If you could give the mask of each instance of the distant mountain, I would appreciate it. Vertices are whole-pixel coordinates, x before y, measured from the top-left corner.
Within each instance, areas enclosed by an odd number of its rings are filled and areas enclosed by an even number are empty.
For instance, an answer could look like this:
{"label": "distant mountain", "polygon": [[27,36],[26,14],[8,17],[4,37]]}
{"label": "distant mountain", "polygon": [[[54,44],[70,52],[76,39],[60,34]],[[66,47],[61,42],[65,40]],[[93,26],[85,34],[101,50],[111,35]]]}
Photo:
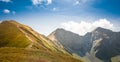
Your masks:
{"label": "distant mountain", "polygon": [[60,42],[65,48],[65,49],[71,53],[76,53],[81,56],[83,56],[88,52],[89,54],[90,50],[91,46],[92,47],[91,43],[92,45],[92,42],[88,40],[91,40],[91,33],[88,33],[84,36],[80,36],[77,34],[73,33],[69,31],[67,31],[63,29],[58,29],[56,30],[49,35],[48,38],[54,41],[57,41],[59,43]]}
{"label": "distant mountain", "polygon": [[65,61],[72,62],[81,62],[81,60],[71,57],[73,56],[71,55],[65,51],[63,46],[57,43],[52,41],[43,35],[40,34],[35,31],[29,27],[23,24],[21,24],[15,21],[11,20],[9,21],[4,21],[0,23],[0,62],[67,62]]}
{"label": "distant mountain", "polygon": [[48,37],[50,39],[54,41],[57,41],[59,44],[59,42],[64,46],[66,50],[70,52],[71,54],[74,53],[75,53],[81,56],[86,56],[87,53],[94,55],[98,58],[104,61],[105,62],[111,62],[111,58],[116,56],[119,55],[120,55],[120,32],[114,32],[108,29],[104,29],[104,28],[99,27],[97,28],[91,32],[90,32],[83,36],[79,36],[78,34],[73,33],[69,31],[67,31],[63,29],[58,29],[51,33]]}
{"label": "distant mountain", "polygon": [[59,43],[63,45],[65,48],[67,50],[71,53],[78,53],[75,51],[77,51],[81,50],[77,47],[80,45],[79,40],[80,40],[80,36],[74,33],[67,31],[66,31],[63,29],[58,29],[56,30],[47,37],[50,38],[50,39]]}

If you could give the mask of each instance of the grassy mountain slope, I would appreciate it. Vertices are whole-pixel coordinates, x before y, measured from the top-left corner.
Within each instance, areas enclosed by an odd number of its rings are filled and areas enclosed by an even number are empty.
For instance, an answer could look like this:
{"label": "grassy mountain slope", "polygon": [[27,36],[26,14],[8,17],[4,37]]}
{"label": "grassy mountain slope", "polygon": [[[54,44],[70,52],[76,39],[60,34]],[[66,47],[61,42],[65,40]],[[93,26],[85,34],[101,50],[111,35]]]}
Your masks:
{"label": "grassy mountain slope", "polygon": [[53,42],[43,35],[40,34],[36,32],[29,27],[27,26],[14,21],[3,21],[0,25],[0,62],[68,62],[66,61],[73,62],[82,62],[78,59],[74,58],[62,48],[56,46]]}
{"label": "grassy mountain slope", "polygon": [[66,54],[58,53],[56,52],[52,53],[54,52],[49,52],[44,50],[32,49],[17,48],[12,48],[6,47],[8,48],[0,48],[0,62],[68,62],[66,61],[71,62],[81,62],[81,61],[74,58],[73,57]]}
{"label": "grassy mountain slope", "polygon": [[31,44],[30,40],[26,38],[26,37],[19,29],[15,29],[18,27],[13,24],[9,22],[5,21],[1,23],[0,26],[0,47],[26,47]]}

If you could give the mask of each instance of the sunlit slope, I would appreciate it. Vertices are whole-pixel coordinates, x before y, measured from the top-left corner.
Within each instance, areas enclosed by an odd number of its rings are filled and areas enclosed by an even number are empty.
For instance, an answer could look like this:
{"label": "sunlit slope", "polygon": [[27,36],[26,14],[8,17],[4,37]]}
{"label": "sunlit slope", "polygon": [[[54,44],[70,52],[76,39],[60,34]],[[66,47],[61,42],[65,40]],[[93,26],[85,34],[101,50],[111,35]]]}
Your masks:
{"label": "sunlit slope", "polygon": [[37,49],[30,49],[16,48],[0,48],[0,62],[83,62],[79,60],[74,58],[73,57],[66,54],[59,53],[55,52],[50,52],[43,50],[42,51]]}
{"label": "sunlit slope", "polygon": [[43,35],[40,34],[35,31],[29,27],[25,25],[19,23],[15,21],[2,21],[4,22],[0,23],[0,62],[68,62],[66,61],[73,62],[81,62],[81,60],[71,57],[73,56],[71,55],[64,50],[64,48],[59,47],[54,44],[55,43]]}
{"label": "sunlit slope", "polygon": [[1,23],[0,26],[0,47],[26,47],[30,45],[31,43],[29,39],[27,38],[26,37],[18,28],[15,24],[13,24],[10,22],[5,21]]}
{"label": "sunlit slope", "polygon": [[34,48],[46,50],[48,49],[55,50],[54,46],[51,42],[50,44],[50,40],[45,37],[42,35],[41,35],[33,30],[29,27],[25,25],[17,23],[18,22],[12,21],[3,21],[0,25],[0,47],[5,47],[3,46],[8,47],[13,47],[28,48]]}

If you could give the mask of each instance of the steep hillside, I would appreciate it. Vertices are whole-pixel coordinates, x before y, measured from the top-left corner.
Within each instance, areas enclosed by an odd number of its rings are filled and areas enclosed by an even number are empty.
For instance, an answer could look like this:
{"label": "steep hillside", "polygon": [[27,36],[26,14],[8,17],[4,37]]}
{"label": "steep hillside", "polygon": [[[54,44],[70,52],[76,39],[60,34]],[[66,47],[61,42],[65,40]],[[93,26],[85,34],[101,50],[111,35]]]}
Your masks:
{"label": "steep hillside", "polygon": [[71,55],[65,51],[63,47],[58,47],[58,45],[54,44],[56,43],[52,41],[43,35],[40,34],[36,32],[29,27],[25,25],[19,23],[15,21],[11,20],[12,21],[4,21],[1,23],[0,24],[0,62],[18,62],[16,61],[21,62],[67,62],[65,61],[74,62],[82,62],[78,59],[76,59],[71,56],[73,55]]}
{"label": "steep hillside", "polygon": [[17,26],[14,24],[10,22],[6,21],[5,21],[1,23],[0,26],[0,47],[23,47],[24,48],[30,45],[32,42],[29,42],[31,41],[27,38],[26,37],[19,29],[18,26]]}
{"label": "steep hillside", "polygon": [[28,48],[34,48],[46,50],[48,49],[52,50],[56,50],[54,47],[56,46],[50,41],[52,40],[50,40],[43,35],[40,34],[36,32],[29,27],[25,25],[17,23],[18,22],[12,21],[3,21],[0,25],[0,47],[5,47],[3,46],[8,47],[13,47]]}
{"label": "steep hillside", "polygon": [[35,49],[31,49],[17,48],[8,47],[4,48],[0,48],[0,62],[68,62],[66,61],[71,62],[83,62],[81,60],[73,58],[73,57],[67,54],[60,53],[56,52],[50,52],[43,50]]}

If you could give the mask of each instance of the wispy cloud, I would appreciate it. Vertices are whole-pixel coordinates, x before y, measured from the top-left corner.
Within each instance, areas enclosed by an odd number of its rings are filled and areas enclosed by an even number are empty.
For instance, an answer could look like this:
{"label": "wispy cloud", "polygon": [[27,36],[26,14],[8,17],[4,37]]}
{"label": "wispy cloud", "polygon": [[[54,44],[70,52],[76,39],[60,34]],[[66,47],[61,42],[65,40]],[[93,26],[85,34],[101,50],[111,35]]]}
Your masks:
{"label": "wispy cloud", "polygon": [[71,21],[64,23],[61,24],[62,28],[66,29],[67,30],[71,31],[80,35],[84,35],[88,32],[90,32],[96,28],[99,27],[101,27],[109,29],[114,29],[115,28],[113,24],[109,21],[106,19],[99,19],[98,21],[90,22],[81,21],[80,23],[72,21]]}
{"label": "wispy cloud", "polygon": [[0,1],[8,3],[9,2],[13,2],[10,0],[0,0]]}
{"label": "wispy cloud", "polygon": [[95,1],[93,0],[75,0],[74,3],[74,5],[82,5],[86,3],[86,5],[90,3],[91,2]]}

